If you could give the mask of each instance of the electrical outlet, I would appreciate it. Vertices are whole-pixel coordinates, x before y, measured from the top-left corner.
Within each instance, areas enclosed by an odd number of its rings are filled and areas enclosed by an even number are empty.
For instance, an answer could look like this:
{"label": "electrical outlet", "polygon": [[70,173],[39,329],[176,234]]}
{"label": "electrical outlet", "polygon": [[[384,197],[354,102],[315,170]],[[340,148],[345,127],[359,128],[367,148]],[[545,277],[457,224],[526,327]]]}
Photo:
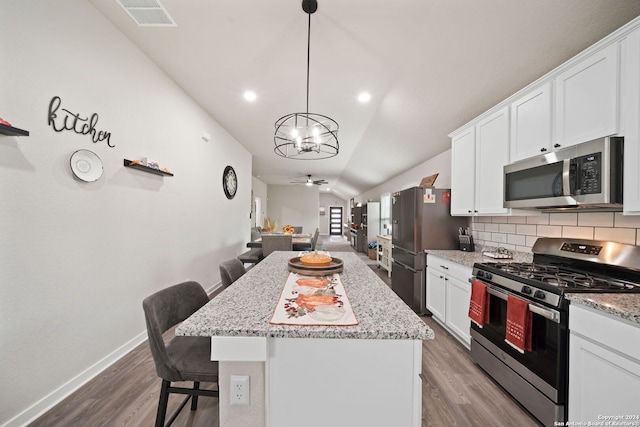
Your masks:
{"label": "electrical outlet", "polygon": [[249,389],[250,385],[249,376],[243,375],[230,375],[230,405],[250,405]]}

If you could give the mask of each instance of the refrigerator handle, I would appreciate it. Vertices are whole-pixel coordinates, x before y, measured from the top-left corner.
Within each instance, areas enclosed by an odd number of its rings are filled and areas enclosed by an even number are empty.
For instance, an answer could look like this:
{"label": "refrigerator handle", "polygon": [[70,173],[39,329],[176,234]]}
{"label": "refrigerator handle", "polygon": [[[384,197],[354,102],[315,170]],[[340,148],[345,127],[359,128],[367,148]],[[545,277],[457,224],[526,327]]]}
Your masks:
{"label": "refrigerator handle", "polygon": [[407,253],[415,256],[416,255],[420,254],[403,248],[396,245],[393,245],[393,250],[398,250],[396,251]]}
{"label": "refrigerator handle", "polygon": [[416,270],[409,266],[394,259],[394,261],[393,262],[397,264],[403,268],[409,270],[414,273],[418,273],[418,270]]}

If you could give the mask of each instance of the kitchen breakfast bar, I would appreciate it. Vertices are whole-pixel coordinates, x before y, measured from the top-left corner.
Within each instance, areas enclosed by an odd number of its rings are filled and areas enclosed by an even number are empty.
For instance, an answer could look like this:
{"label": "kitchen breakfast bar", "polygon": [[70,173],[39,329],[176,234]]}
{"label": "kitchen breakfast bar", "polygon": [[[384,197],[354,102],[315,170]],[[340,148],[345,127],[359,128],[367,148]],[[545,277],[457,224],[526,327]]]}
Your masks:
{"label": "kitchen breakfast bar", "polygon": [[[301,425],[324,427],[329,426],[420,426],[422,401],[421,385],[422,341],[434,338],[433,332],[355,253],[335,252],[330,255],[344,261],[344,269],[339,278],[358,324],[348,326],[309,326],[274,324],[270,323],[289,277],[288,262],[298,252],[274,252],[176,328],[176,336],[212,336],[212,360],[219,360],[220,414],[220,427],[247,426],[284,427]],[[250,376],[250,405],[231,405],[229,393],[231,375]]]}

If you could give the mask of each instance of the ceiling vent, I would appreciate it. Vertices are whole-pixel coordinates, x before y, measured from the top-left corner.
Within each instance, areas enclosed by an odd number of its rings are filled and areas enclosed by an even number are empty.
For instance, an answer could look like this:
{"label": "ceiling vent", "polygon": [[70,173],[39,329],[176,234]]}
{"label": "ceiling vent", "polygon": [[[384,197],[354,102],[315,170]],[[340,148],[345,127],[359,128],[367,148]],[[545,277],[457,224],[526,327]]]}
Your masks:
{"label": "ceiling vent", "polygon": [[139,26],[147,27],[151,26],[158,27],[174,27],[178,25],[175,22],[164,7],[158,0],[116,0],[117,2],[137,24]]}

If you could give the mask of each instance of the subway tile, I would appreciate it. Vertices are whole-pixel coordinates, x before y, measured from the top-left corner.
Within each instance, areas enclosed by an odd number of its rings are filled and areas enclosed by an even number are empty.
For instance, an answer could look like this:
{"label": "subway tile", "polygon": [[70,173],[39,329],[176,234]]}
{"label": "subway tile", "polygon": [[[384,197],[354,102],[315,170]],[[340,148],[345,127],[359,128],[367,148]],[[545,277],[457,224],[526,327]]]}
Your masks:
{"label": "subway tile", "polygon": [[492,233],[491,236],[491,240],[495,242],[501,243],[505,243],[507,239],[506,234],[502,233]]}
{"label": "subway tile", "polygon": [[621,213],[622,212],[618,212],[614,214],[614,228],[640,228],[640,216],[626,216]]}
{"label": "subway tile", "polygon": [[491,217],[491,222],[494,223],[503,223],[507,221],[507,217],[503,216],[495,216]]}
{"label": "subway tile", "polygon": [[511,244],[518,245],[526,245],[526,236],[523,235],[509,234],[507,236],[507,242]]}
{"label": "subway tile", "polygon": [[593,227],[582,227],[566,226],[562,226],[562,237],[570,238],[585,239],[593,239],[594,231]]}
{"label": "subway tile", "polygon": [[485,224],[483,223],[474,223],[472,227],[474,231],[484,231],[485,229]]}
{"label": "subway tile", "polygon": [[511,216],[506,218],[508,223],[519,224],[526,224],[527,218],[526,216]]}
{"label": "subway tile", "polygon": [[499,232],[500,229],[499,224],[487,223],[485,225],[485,231],[490,232]]}
{"label": "subway tile", "polygon": [[562,226],[539,225],[537,227],[537,235],[540,237],[561,237],[562,233]]}
{"label": "subway tile", "polygon": [[473,220],[478,222],[485,223],[489,223],[493,221],[491,221],[492,217],[487,217],[483,216],[481,217],[473,217]]}
{"label": "subway tile", "polygon": [[537,236],[526,236],[526,246],[533,247],[538,238]]}
{"label": "subway tile", "polygon": [[540,215],[532,216],[528,216],[527,219],[527,224],[531,224],[548,225],[549,223],[549,213],[540,213]]}
{"label": "subway tile", "polygon": [[623,243],[631,244],[635,245],[636,241],[636,229],[616,228],[604,228],[596,227],[594,234],[594,239],[599,240],[611,241]]}
{"label": "subway tile", "polygon": [[478,237],[479,239],[488,241],[491,240],[491,233],[489,232],[478,232]]}
{"label": "subway tile", "polygon": [[516,233],[516,224],[499,224],[499,230],[501,233],[514,234]]}
{"label": "subway tile", "polygon": [[523,224],[518,224],[516,227],[516,232],[517,234],[526,235],[536,235],[537,230],[537,226],[535,225]]}
{"label": "subway tile", "polygon": [[516,248],[515,250],[519,252],[523,252],[530,253],[531,251],[531,247],[525,246],[516,246]]}
{"label": "subway tile", "polygon": [[610,227],[613,227],[614,213],[612,212],[588,212],[584,213],[578,213],[578,226]]}
{"label": "subway tile", "polygon": [[576,226],[577,224],[578,213],[550,213],[549,218],[549,225],[557,225]]}

